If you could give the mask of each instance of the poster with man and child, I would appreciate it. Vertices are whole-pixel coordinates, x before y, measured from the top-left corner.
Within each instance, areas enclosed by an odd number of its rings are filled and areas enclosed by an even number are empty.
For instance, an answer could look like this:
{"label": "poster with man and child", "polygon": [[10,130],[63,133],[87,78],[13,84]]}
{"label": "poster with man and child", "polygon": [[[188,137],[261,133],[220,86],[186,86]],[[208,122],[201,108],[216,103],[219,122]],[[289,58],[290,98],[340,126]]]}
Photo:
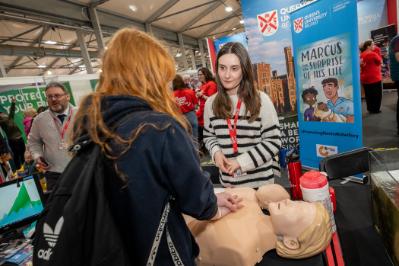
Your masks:
{"label": "poster with man and child", "polygon": [[358,148],[362,146],[362,124],[359,75],[360,77],[359,60],[356,0],[337,0],[332,3],[328,1],[317,1],[291,13],[293,46],[297,87],[296,89],[298,112],[300,155],[301,161],[304,166],[312,168],[318,168],[320,160],[326,157]]}
{"label": "poster with man and child", "polygon": [[352,81],[350,41],[349,34],[343,34],[314,42],[297,48],[296,50],[298,58],[296,58],[298,73],[298,87],[300,94],[299,106],[300,120],[304,121],[319,122],[354,123],[353,89]]}

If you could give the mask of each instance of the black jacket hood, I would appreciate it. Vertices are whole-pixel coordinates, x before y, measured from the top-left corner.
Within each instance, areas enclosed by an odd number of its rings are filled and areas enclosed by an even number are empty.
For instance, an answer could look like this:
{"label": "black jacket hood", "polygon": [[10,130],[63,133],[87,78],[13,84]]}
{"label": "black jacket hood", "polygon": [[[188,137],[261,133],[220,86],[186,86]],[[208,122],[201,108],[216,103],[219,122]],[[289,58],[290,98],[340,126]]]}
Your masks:
{"label": "black jacket hood", "polygon": [[[101,107],[104,121],[109,128],[113,126],[127,115],[135,111],[152,110],[148,103],[141,99],[137,97],[133,96],[106,96],[102,98]],[[90,138],[87,133],[79,137],[77,141],[70,147],[70,151],[76,152],[87,146],[92,143]],[[88,104],[91,102],[90,97],[86,103]]]}

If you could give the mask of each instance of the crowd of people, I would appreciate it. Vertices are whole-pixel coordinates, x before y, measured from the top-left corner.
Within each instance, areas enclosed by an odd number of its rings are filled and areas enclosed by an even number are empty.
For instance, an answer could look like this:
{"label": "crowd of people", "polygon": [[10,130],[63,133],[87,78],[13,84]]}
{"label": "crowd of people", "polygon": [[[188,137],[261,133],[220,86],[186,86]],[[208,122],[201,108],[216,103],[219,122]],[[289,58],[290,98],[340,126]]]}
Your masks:
{"label": "crowd of people", "polygon": [[42,169],[36,167],[30,150],[25,143],[23,136],[27,137],[29,135],[33,121],[38,114],[46,110],[48,107],[39,107],[37,110],[32,107],[27,108],[23,113],[24,116],[23,121],[23,129],[21,130],[15,122],[16,98],[12,97],[9,113],[0,112],[0,183],[18,177],[22,177],[36,173],[43,173]]}
{"label": "crowd of people", "polygon": [[[199,220],[217,220],[242,208],[242,198],[229,191],[215,194],[213,185],[200,166],[200,155],[208,153],[218,169],[221,184],[225,187],[250,187],[256,189],[264,185],[273,183],[280,170],[277,159],[281,145],[279,121],[273,103],[267,94],[257,90],[250,58],[242,44],[233,42],[225,44],[217,54],[215,76],[206,68],[200,68],[197,74],[201,85],[195,88],[187,76],[175,75],[175,61],[159,41],[143,32],[126,28],[118,31],[109,42],[102,59],[102,69],[96,91],[87,96],[77,109],[71,105],[69,93],[61,83],[51,82],[45,88],[48,109],[40,112],[31,108],[24,112],[24,133],[13,122],[15,107],[14,98],[9,114],[0,114],[0,159],[3,180],[14,177],[13,170],[28,175],[36,171],[45,177],[47,189],[51,191],[57,189],[56,185],[73,156],[68,149],[71,144],[85,141],[101,148],[102,154],[112,162],[106,166],[114,169],[119,178],[108,180],[106,192],[113,218],[120,231],[123,244],[128,252],[130,261],[142,265],[173,265],[177,256],[170,254],[170,237],[180,263],[194,266],[199,250],[183,218],[183,213]],[[367,43],[362,54],[362,81],[366,90],[367,104],[369,112],[379,112],[381,98],[375,97],[374,90],[380,90],[380,79],[366,77],[381,64],[372,44]],[[171,205],[167,222],[167,236],[162,235],[155,254],[151,254],[156,233],[165,208]],[[322,90],[337,90],[336,80],[326,80]],[[22,135],[27,134],[27,145],[23,140]]]}

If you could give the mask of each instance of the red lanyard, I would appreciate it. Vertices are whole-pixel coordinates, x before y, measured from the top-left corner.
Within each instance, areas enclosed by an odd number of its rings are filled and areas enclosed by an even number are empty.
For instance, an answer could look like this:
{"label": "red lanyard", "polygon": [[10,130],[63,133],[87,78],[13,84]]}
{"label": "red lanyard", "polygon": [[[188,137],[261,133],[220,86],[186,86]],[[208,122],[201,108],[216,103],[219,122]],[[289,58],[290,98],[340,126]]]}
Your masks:
{"label": "red lanyard", "polygon": [[230,118],[228,118],[226,119],[229,130],[230,139],[231,139],[233,147],[233,151],[234,153],[238,153],[238,149],[237,132],[237,123],[240,110],[241,106],[241,102],[242,103],[240,99],[238,99],[236,110],[234,117],[234,129],[231,124]]}
{"label": "red lanyard", "polygon": [[57,120],[54,116],[53,118],[55,125],[58,130],[60,134],[61,140],[65,139],[64,138],[65,132],[67,131],[69,124],[71,120],[72,114],[72,108],[70,107],[67,121],[65,122],[64,126],[63,126],[61,131],[60,131],[58,126],[57,124]]}

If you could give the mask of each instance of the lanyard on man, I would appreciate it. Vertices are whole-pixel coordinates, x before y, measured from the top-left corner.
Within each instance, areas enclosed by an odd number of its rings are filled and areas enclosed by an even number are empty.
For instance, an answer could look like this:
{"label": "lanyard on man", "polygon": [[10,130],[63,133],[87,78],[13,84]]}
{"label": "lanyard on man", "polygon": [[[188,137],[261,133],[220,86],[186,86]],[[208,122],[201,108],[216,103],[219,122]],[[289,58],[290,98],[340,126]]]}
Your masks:
{"label": "lanyard on man", "polygon": [[238,153],[238,149],[237,132],[237,124],[240,110],[241,106],[241,99],[238,99],[236,110],[234,117],[234,125],[232,126],[230,118],[228,118],[226,119],[229,130],[229,133],[233,148],[233,152],[234,154]]}
{"label": "lanyard on man", "polygon": [[61,141],[61,142],[59,145],[59,149],[67,149],[67,145],[64,141],[64,136],[69,126],[71,120],[72,114],[72,108],[69,108],[69,111],[67,121],[64,123],[61,122],[61,130],[58,126],[57,122],[57,118],[53,117],[53,120],[56,127],[60,135]]}

